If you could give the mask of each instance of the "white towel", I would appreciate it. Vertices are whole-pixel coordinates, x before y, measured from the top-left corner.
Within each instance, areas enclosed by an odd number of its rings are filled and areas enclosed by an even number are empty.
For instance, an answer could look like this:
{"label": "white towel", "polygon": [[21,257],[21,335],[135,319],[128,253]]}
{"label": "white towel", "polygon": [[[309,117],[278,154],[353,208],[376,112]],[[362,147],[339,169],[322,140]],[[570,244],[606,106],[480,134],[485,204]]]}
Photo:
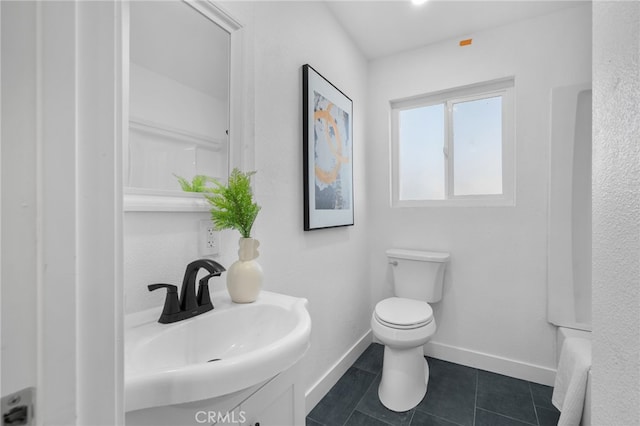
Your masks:
{"label": "white towel", "polygon": [[583,338],[567,338],[564,342],[561,351],[552,398],[552,404],[562,412],[557,426],[578,426],[582,415],[584,404],[588,375],[591,365],[591,341]]}

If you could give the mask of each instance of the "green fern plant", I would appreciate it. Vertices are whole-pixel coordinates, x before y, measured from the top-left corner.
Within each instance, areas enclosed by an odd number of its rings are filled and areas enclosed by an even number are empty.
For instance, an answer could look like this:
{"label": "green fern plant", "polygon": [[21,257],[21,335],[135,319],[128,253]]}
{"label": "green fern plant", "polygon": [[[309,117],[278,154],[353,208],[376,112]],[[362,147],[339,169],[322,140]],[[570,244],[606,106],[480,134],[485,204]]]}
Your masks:
{"label": "green fern plant", "polygon": [[202,175],[198,175],[194,176],[191,182],[179,175],[173,174],[175,176],[184,192],[196,192],[198,193],[209,192],[213,191],[211,187],[206,187],[207,183],[214,183],[217,181],[215,179],[208,176]]}
{"label": "green fern plant", "polygon": [[214,179],[212,180],[215,186],[208,191],[204,196],[211,205],[211,217],[215,225],[219,230],[228,229],[237,229],[244,238],[250,238],[253,224],[261,207],[253,200],[253,196],[251,188],[250,179],[256,172],[242,172],[236,168],[231,173],[226,185],[221,183]]}

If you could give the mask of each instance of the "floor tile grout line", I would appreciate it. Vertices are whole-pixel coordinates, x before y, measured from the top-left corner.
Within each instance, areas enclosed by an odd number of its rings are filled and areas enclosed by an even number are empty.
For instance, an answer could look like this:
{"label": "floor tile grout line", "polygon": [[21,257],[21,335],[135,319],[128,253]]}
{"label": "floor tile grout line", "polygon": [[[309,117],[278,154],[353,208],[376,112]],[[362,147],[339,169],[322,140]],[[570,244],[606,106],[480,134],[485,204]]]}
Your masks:
{"label": "floor tile grout line", "polygon": [[[355,367],[353,365],[349,368],[355,368],[366,373],[370,374],[375,375],[372,382],[362,394],[358,400],[342,425],[343,426],[345,425],[356,410],[356,408],[362,400],[369,389],[375,381],[379,373],[378,374],[365,370]],[[310,418],[314,421],[324,426],[328,426],[324,423],[319,421],[312,417],[310,413],[306,417]]]}
{"label": "floor tile grout line", "polygon": [[510,419],[510,420],[514,420],[524,424],[534,426],[538,426],[538,425],[513,417],[503,414],[486,409],[484,408],[478,407],[476,408],[487,412],[493,414]]}
{"label": "floor tile grout line", "polygon": [[476,420],[477,401],[478,395],[478,390],[479,374],[478,369],[475,369],[476,387],[475,385],[474,406],[473,421],[472,425],[475,426]]}
{"label": "floor tile grout line", "polygon": [[536,404],[533,405],[538,409],[554,412],[560,413],[561,412],[554,407],[556,406],[552,406],[552,408],[549,408],[542,405]]}
{"label": "floor tile grout line", "polygon": [[[367,370],[362,369],[355,367],[361,370],[372,374],[376,374],[372,382],[362,395],[349,417],[354,413],[352,412],[359,411],[357,408],[360,403],[371,388],[376,383],[378,376],[381,376],[382,370],[377,373],[373,373]],[[390,426],[394,426],[394,424],[390,423],[386,420],[380,418],[373,413],[367,413],[360,411],[361,413],[386,424]],[[409,426],[411,422],[415,413],[415,406],[412,410],[411,420],[410,418]]]}
{"label": "floor tile grout line", "polygon": [[[357,361],[361,358],[357,358],[351,366],[353,368],[373,374],[374,374],[377,376],[379,373],[379,371],[371,371],[364,368],[360,367],[356,365]],[[366,350],[360,355],[362,356],[365,354]],[[372,343],[369,347],[371,347]],[[368,348],[367,349],[368,351]]]}
{"label": "floor tile grout line", "polygon": [[315,418],[308,416],[306,416],[315,422],[321,425],[322,426],[330,426],[328,425],[324,422],[317,420]]}
{"label": "floor tile grout line", "polygon": [[306,419],[310,419],[314,422],[317,423],[322,426],[327,426],[326,424],[315,419],[309,415],[308,415],[305,417],[305,422],[306,420]]}
{"label": "floor tile grout line", "polygon": [[308,418],[309,418],[313,421],[323,426],[326,426],[325,423],[322,422],[314,418],[310,415],[310,413],[306,415],[305,419]]}
{"label": "floor tile grout line", "polygon": [[375,374],[376,376],[380,373],[376,372],[375,372],[353,365],[349,368],[354,368],[364,372],[366,372],[370,374]]}
{"label": "floor tile grout line", "polygon": [[411,418],[409,420],[408,426],[411,426],[412,423],[416,412],[416,410],[414,406],[411,416]]}
{"label": "floor tile grout line", "polygon": [[348,423],[349,419],[353,416],[353,414],[357,411],[363,415],[367,417],[369,417],[375,420],[377,420],[384,424],[388,426],[396,426],[391,423],[389,423],[386,421],[380,419],[367,413],[365,413],[356,409],[354,409],[347,419],[343,425],[344,426]]}
{"label": "floor tile grout line", "polygon": [[[364,391],[358,400],[355,404],[352,410],[347,418],[343,424],[343,426],[347,423],[349,419],[357,409],[358,406],[365,396],[369,390],[374,384],[375,383],[377,378],[380,373],[379,373],[374,376],[374,377],[371,383],[370,384]],[[374,374],[376,373],[367,372],[370,374]],[[367,415],[369,414],[364,413],[362,413]],[[368,415],[370,417],[374,417],[372,416]],[[363,371],[367,371],[365,370],[360,370]]]}
{"label": "floor tile grout line", "polygon": [[530,382],[528,382],[528,387],[530,392],[531,400],[534,409],[534,413],[536,417],[536,422],[537,426],[541,425],[540,424],[540,421],[538,415],[537,408],[535,403],[535,399],[533,395],[533,393]]}
{"label": "floor tile grout line", "polygon": [[[379,373],[377,373],[369,387],[367,388],[360,399],[356,405],[356,408],[354,408],[354,411],[358,411],[357,407],[371,388],[375,384],[378,377],[379,376],[381,376],[382,372],[381,370]],[[394,426],[394,424],[390,423],[386,420],[380,418],[373,413],[367,413],[360,411],[361,413],[366,415],[372,418],[382,422],[390,426]]]}
{"label": "floor tile grout line", "polygon": [[[423,414],[426,414],[437,419],[440,419],[457,426],[465,426],[452,420],[448,418],[436,415],[430,412],[419,410],[414,410],[414,415],[415,413],[415,411],[419,411]],[[410,420],[413,420],[413,416],[412,419]]]}
{"label": "floor tile grout line", "polygon": [[372,419],[377,420],[389,426],[396,426],[392,423],[389,423],[388,421],[380,419],[374,415],[357,410],[353,410],[355,411],[353,412],[358,411],[362,414],[372,418]]}

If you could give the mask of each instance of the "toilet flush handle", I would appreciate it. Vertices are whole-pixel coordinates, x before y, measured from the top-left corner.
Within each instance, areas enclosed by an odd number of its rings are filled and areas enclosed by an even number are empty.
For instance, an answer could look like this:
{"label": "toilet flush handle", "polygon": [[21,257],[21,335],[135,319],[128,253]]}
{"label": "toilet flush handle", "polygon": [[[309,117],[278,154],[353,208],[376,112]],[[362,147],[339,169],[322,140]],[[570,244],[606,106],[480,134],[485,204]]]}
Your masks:
{"label": "toilet flush handle", "polygon": [[393,266],[398,266],[398,262],[394,260],[395,261],[389,261],[389,264]]}

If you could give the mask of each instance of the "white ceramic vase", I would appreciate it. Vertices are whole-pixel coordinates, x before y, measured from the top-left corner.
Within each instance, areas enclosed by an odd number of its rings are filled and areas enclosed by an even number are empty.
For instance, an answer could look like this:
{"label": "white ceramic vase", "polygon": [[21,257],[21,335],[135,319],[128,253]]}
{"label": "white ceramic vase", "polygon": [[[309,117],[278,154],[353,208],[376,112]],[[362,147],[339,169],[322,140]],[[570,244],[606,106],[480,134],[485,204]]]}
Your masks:
{"label": "white ceramic vase", "polygon": [[240,238],[238,254],[239,259],[231,265],[227,271],[227,288],[233,302],[238,303],[250,303],[256,300],[261,290],[263,278],[263,272],[259,263],[255,260],[259,255],[258,249],[259,241],[252,238]]}

